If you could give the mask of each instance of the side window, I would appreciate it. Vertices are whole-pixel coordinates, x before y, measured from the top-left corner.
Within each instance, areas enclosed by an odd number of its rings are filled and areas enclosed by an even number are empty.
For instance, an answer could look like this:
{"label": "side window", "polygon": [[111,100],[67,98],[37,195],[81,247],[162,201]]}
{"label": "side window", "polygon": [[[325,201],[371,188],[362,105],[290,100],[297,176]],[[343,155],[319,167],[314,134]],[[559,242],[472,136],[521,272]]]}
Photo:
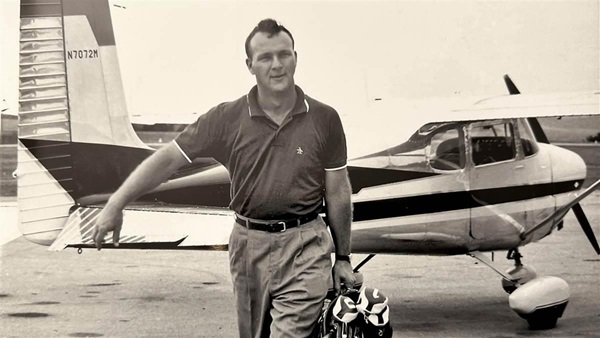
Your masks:
{"label": "side window", "polygon": [[486,125],[472,125],[470,129],[470,136],[472,148],[472,156],[473,162],[476,166],[504,161],[514,159],[516,155],[514,137],[513,127],[512,123],[504,123],[500,122]]}
{"label": "side window", "polygon": [[390,165],[395,168],[405,170],[417,171],[422,172],[427,172],[429,171],[426,165],[426,156],[425,147],[418,147],[418,148],[396,153],[391,154],[390,159]]}
{"label": "side window", "polygon": [[422,127],[405,142],[399,145],[386,150],[389,155],[389,164],[391,168],[419,172],[433,172],[436,170],[455,170],[465,168],[465,151],[464,134],[462,131],[462,124],[450,123],[431,123]]}
{"label": "side window", "polygon": [[522,147],[523,151],[525,157],[533,155],[538,152],[539,149],[534,135],[529,125],[525,119],[518,119],[518,125],[521,142]]}
{"label": "side window", "polygon": [[465,162],[464,147],[460,145],[465,143],[461,141],[461,135],[457,129],[450,129],[437,133],[432,136],[430,147],[430,158],[429,163],[432,168],[440,170],[455,170],[465,168]]}

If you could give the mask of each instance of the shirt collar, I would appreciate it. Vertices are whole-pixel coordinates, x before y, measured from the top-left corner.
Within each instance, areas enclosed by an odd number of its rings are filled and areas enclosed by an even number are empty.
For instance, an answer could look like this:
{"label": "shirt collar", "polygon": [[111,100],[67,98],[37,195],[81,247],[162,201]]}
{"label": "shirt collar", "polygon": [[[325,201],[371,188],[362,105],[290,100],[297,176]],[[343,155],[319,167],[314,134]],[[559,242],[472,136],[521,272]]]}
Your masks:
{"label": "shirt collar", "polygon": [[[246,96],[248,105],[248,112],[250,116],[266,116],[266,114],[260,107],[257,101],[257,97],[258,89],[256,85],[255,85]],[[297,94],[297,99],[295,104],[291,112],[290,111],[290,116],[293,116],[297,114],[306,113],[311,109],[307,101],[304,93],[300,87],[296,86],[295,87]]]}

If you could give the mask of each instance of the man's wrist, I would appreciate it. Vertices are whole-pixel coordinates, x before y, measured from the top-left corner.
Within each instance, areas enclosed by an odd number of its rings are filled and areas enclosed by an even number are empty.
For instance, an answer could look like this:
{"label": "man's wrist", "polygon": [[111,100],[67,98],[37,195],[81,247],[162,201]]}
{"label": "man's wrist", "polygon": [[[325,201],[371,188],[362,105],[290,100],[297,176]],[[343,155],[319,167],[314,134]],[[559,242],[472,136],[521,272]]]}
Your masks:
{"label": "man's wrist", "polygon": [[107,204],[105,205],[104,209],[106,209],[110,211],[117,211],[125,209],[119,205],[120,204],[109,200]]}
{"label": "man's wrist", "polygon": [[351,255],[345,255],[335,254],[336,262],[339,261],[344,261],[350,263],[351,263]]}
{"label": "man's wrist", "polygon": [[118,210],[122,211],[127,205],[128,204],[125,198],[117,193],[113,193],[115,194],[111,195],[107,202],[104,208],[120,211]]}

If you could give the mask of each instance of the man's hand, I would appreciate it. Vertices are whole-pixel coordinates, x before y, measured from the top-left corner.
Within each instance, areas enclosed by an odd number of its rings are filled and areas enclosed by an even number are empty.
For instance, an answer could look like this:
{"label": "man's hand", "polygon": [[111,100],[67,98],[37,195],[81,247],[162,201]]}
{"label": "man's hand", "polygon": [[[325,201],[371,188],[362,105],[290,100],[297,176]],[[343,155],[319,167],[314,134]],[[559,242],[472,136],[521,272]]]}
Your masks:
{"label": "man's hand", "polygon": [[335,289],[336,295],[339,295],[341,290],[341,282],[343,282],[346,288],[352,288],[356,281],[353,271],[350,262],[337,260],[334,265],[333,270],[334,287]]}
{"label": "man's hand", "polygon": [[121,209],[108,207],[107,205],[100,213],[96,220],[92,237],[95,243],[96,243],[96,247],[100,250],[104,241],[104,239],[108,232],[113,232],[113,242],[116,248],[119,244],[120,233],[122,228],[123,216],[123,212]]}

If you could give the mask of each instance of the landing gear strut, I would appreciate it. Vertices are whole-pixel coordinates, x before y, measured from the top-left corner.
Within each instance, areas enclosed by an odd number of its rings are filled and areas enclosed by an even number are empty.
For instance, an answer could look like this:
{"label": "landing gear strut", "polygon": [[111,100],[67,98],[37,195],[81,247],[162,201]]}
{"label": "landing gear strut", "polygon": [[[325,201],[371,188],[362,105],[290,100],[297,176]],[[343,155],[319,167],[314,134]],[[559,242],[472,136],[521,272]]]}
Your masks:
{"label": "landing gear strut", "polygon": [[504,272],[510,277],[510,282],[502,278],[502,286],[505,292],[509,294],[516,290],[518,286],[522,285],[537,277],[537,274],[535,270],[532,266],[524,265],[521,260],[522,256],[517,248],[508,251],[507,255],[507,259],[514,260],[514,267],[508,269]]}

